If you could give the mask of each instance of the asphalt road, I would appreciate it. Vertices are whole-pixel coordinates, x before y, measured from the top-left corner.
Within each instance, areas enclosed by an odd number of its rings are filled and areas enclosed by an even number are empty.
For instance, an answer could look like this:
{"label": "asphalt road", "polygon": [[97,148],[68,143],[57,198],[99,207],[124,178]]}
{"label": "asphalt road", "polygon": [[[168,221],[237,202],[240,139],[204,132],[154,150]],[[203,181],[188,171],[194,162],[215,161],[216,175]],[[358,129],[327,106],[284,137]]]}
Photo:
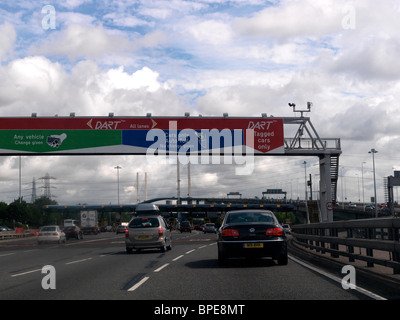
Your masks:
{"label": "asphalt road", "polygon": [[[271,259],[245,260],[232,260],[230,264],[222,267],[218,265],[217,256],[216,234],[204,234],[197,231],[183,234],[173,231],[173,250],[162,253],[158,250],[144,250],[140,253],[126,254],[123,234],[107,233],[86,236],[83,240],[68,240],[66,244],[37,244],[35,238],[0,242],[0,300],[33,299],[37,300],[86,299],[125,300],[225,300],[230,301],[273,300],[348,300],[371,299],[355,290],[344,290],[339,282],[333,280],[290,259],[287,266],[279,266]],[[43,266],[53,266],[55,273],[55,288],[44,289],[42,283],[53,283],[46,278],[52,273],[42,273]]]}

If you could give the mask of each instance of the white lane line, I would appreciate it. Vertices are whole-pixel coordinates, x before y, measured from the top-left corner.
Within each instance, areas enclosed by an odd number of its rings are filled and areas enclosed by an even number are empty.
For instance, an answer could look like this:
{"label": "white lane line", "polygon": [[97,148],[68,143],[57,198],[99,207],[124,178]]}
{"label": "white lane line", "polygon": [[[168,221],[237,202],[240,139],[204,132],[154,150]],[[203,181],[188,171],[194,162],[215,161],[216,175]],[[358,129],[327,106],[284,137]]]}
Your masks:
{"label": "white lane line", "polygon": [[167,263],[157,269],[153,271],[155,272],[159,272],[160,271],[169,265],[169,263]]}
{"label": "white lane line", "polygon": [[176,261],[183,257],[185,255],[181,255],[177,257],[172,260],[172,261]]}
{"label": "white lane line", "polygon": [[189,251],[184,254],[188,254],[196,250],[197,249],[193,249]]}
{"label": "white lane line", "polygon": [[13,255],[16,253],[10,253],[1,255],[0,256],[1,257]]}
{"label": "white lane line", "polygon": [[149,277],[145,277],[133,286],[126,291],[129,291],[131,292],[137,289],[138,288],[149,279]]}
{"label": "white lane line", "polygon": [[83,259],[70,262],[69,262],[65,264],[68,265],[82,262],[87,261],[93,259],[91,258],[86,258],[88,259]]}
{"label": "white lane line", "polygon": [[[342,283],[342,279],[338,277],[332,275],[319,269],[307,264],[289,255],[288,257],[295,262],[305,267],[322,275],[341,284]],[[357,285],[355,290],[356,290],[361,293],[368,296],[369,297],[376,300],[387,300],[387,299],[374,293],[367,290],[358,286]]]}
{"label": "white lane line", "polygon": [[28,274],[35,272],[41,271],[43,269],[35,269],[37,270],[33,270],[17,274],[11,275],[11,277],[16,277]]}
{"label": "white lane line", "polygon": [[207,245],[206,245],[199,247],[199,249],[201,249],[207,247]]}

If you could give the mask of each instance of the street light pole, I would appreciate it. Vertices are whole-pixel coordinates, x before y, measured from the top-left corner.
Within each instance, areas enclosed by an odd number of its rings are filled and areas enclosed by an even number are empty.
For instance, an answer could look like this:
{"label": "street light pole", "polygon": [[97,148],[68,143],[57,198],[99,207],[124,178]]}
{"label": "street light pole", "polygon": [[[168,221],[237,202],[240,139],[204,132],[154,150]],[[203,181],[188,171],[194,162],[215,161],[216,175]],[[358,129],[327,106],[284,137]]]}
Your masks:
{"label": "street light pole", "polygon": [[363,164],[367,163],[366,162],[362,162],[361,164],[362,180],[362,190],[363,206],[363,211],[365,211],[365,203],[364,188],[364,179],[363,168]]}
{"label": "street light pole", "polygon": [[373,167],[374,185],[374,196],[375,214],[376,219],[378,216],[377,202],[376,193],[376,185],[375,168],[375,164],[374,155],[379,152],[374,149],[370,149],[372,150],[368,152],[371,154],[372,154],[373,163]]}
{"label": "street light pole", "polygon": [[306,212],[307,220],[307,224],[310,224],[310,220],[308,208],[308,201],[307,197],[308,199],[307,192],[307,169],[306,171],[307,166],[307,162],[305,161],[302,163],[304,164],[305,174],[305,198]]}
{"label": "street light pole", "polygon": [[119,186],[119,170],[123,168],[119,166],[115,166],[117,167],[114,167],[114,169],[117,169],[117,188],[118,202],[118,206],[120,205],[120,201]]}

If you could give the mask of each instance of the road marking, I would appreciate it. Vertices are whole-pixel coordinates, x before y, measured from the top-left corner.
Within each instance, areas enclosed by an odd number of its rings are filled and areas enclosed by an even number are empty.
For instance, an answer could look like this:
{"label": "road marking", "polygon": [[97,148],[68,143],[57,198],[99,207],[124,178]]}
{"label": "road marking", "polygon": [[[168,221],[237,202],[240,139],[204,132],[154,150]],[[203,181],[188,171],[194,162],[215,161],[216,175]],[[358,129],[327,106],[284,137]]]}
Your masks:
{"label": "road marking", "polygon": [[65,264],[68,265],[82,262],[87,261],[93,259],[91,258],[86,258],[88,259],[83,259],[70,262],[69,262]]}
{"label": "road marking", "polygon": [[181,255],[177,257],[172,260],[172,261],[176,261],[183,257],[185,255]]}
{"label": "road marking", "polygon": [[43,269],[35,269],[37,270],[33,270],[22,273],[11,275],[11,277],[16,277],[21,276],[27,274],[29,274],[35,272],[41,271]]}
{"label": "road marking", "polygon": [[196,250],[197,249],[193,249],[189,251],[184,254],[188,254]]}
{"label": "road marking", "polygon": [[206,245],[202,246],[198,248],[201,249],[207,247]]}
{"label": "road marking", "polygon": [[117,238],[119,237],[112,237],[110,238],[102,238],[98,239],[86,240],[78,241],[70,243],[66,243],[65,246],[79,245],[85,243],[89,243],[96,242],[105,241],[105,243],[108,243],[112,241],[109,241]]}
{"label": "road marking", "polygon": [[[342,283],[342,279],[338,277],[332,275],[320,269],[314,267],[289,255],[288,254],[289,259],[290,259],[299,264],[326,277],[337,282],[341,284]],[[387,299],[374,293],[362,288],[358,286],[357,285],[355,290],[356,290],[361,293],[368,296],[369,297],[376,300],[387,300]]]}
{"label": "road marking", "polygon": [[131,292],[137,289],[138,288],[149,279],[149,277],[145,277],[133,286],[126,291],[129,291]]}
{"label": "road marking", "polygon": [[167,263],[157,269],[153,271],[155,272],[159,272],[160,271],[169,265],[169,263]]}
{"label": "road marking", "polygon": [[10,253],[1,255],[0,256],[1,257],[13,255],[16,253]]}

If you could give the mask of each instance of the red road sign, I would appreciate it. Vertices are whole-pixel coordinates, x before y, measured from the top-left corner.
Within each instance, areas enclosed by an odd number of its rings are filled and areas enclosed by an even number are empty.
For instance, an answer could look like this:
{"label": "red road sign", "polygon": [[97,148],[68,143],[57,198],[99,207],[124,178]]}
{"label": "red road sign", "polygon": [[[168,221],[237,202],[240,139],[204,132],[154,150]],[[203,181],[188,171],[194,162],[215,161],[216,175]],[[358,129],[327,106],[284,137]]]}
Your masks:
{"label": "red road sign", "polygon": [[[254,154],[284,153],[284,146],[283,119],[277,118],[244,118],[198,117],[38,117],[22,118],[14,117],[12,118],[0,118],[0,153],[14,154],[27,153],[49,153],[55,151],[60,154],[77,153],[84,149],[86,154],[91,154],[93,148],[101,148],[101,153],[106,154],[127,153],[131,154],[142,153],[153,144],[147,138],[150,130],[157,130],[165,133],[168,144],[173,138],[168,134],[175,131],[176,139],[181,146],[186,142],[179,136],[182,130],[191,130],[196,133],[199,139],[205,134],[212,132],[222,133],[218,137],[221,149],[242,145],[254,149]],[[234,135],[240,133],[241,141],[234,140]],[[225,132],[229,138],[229,131],[232,139],[226,139]],[[213,145],[207,144],[211,150]],[[123,148],[115,148],[115,146],[123,146]],[[93,150],[94,154],[99,150]]]}

